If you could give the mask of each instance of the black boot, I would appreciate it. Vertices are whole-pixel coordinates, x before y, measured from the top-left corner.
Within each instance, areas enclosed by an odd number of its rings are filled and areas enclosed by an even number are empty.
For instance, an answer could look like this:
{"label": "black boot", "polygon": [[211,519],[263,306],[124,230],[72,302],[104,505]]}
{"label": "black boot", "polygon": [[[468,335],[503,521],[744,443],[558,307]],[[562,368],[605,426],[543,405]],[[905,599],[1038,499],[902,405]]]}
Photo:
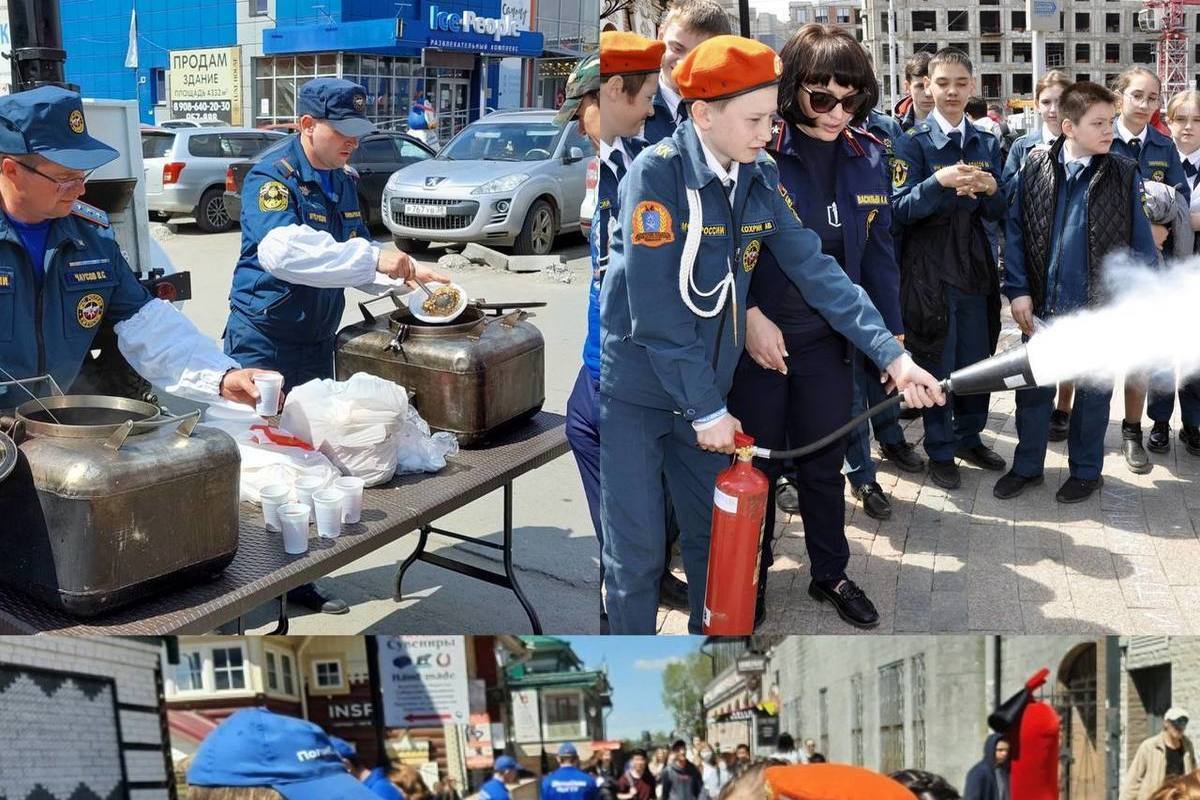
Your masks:
{"label": "black boot", "polygon": [[671,609],[689,611],[688,588],[686,582],[678,578],[668,569],[662,577],[660,584],[660,605]]}
{"label": "black boot", "polygon": [[1147,441],[1147,448],[1152,452],[1162,454],[1168,453],[1170,449],[1170,430],[1169,423],[1164,421],[1156,421],[1153,425]]}
{"label": "black boot", "polygon": [[335,597],[325,595],[314,583],[309,583],[287,592],[287,598],[289,602],[299,605],[313,612],[337,615],[349,613],[349,606],[345,601]]}
{"label": "black boot", "polygon": [[1151,465],[1142,441],[1142,431],[1140,422],[1134,423],[1122,421],[1122,448],[1124,457],[1130,471],[1136,474],[1145,474],[1150,471]]}
{"label": "black boot", "polygon": [[879,624],[879,615],[873,604],[861,589],[852,581],[847,578],[831,581],[811,581],[808,591],[811,597],[822,602],[830,602],[843,620],[857,628],[872,628]]}
{"label": "black boot", "polygon": [[1188,453],[1194,456],[1200,456],[1200,427],[1184,425],[1180,432],[1179,436],[1180,440],[1184,445]]}
{"label": "black boot", "polygon": [[859,487],[853,487],[852,495],[861,501],[863,509],[868,516],[877,520],[885,520],[891,517],[892,511],[889,499],[877,482],[871,482]]}
{"label": "black boot", "polygon": [[892,462],[903,471],[911,473],[922,473],[925,468],[925,460],[918,454],[913,446],[904,440],[894,444],[884,443],[880,445],[881,453],[883,457]]}

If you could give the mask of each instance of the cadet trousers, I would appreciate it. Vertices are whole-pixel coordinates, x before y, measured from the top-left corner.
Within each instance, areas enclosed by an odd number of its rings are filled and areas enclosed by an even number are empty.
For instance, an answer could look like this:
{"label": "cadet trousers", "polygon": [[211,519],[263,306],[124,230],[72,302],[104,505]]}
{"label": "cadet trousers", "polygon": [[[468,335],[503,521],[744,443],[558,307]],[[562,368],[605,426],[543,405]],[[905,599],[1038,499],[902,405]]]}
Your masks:
{"label": "cadet trousers", "polygon": [[701,634],[714,492],[717,475],[731,463],[730,456],[699,450],[692,425],[675,412],[627,403],[600,392],[599,399],[601,498],[601,526],[604,532],[603,562],[610,630],[613,634],[655,634],[660,586],[664,565],[667,539],[665,479],[680,527],[679,543],[688,585],[690,633]]}
{"label": "cadet trousers", "polygon": [[313,379],[331,379],[335,376],[334,361],[336,337],[305,343],[281,342],[275,341],[256,328],[236,311],[231,311],[224,334],[224,352],[245,368],[255,368],[279,371],[284,377],[284,390],[288,391]]}
{"label": "cadet trousers", "polygon": [[[1174,413],[1176,380],[1174,375],[1152,379],[1149,396],[1148,415],[1154,422],[1169,422]],[[1200,426],[1200,378],[1194,378],[1177,387],[1182,415],[1182,425],[1187,426]]]}
{"label": "cadet trousers", "polygon": [[[824,336],[818,339],[785,335],[788,375],[760,367],[747,353],[739,363],[729,398],[729,411],[742,422],[743,430],[755,438],[757,445],[777,450],[801,447],[822,437],[849,421],[853,381],[846,340],[838,336]],[[812,578],[825,581],[843,577],[850,554],[845,534],[844,480],[841,469],[847,449],[844,437],[808,456],[791,462],[756,459],[756,465],[773,481],[786,473],[792,480],[798,491]],[[760,576],[773,561],[771,546],[773,526],[764,533]]]}
{"label": "cadet trousers", "polygon": [[[904,441],[904,433],[899,424],[899,407],[893,406],[876,415],[853,430],[849,436],[843,471],[853,487],[858,488],[877,480],[877,464],[872,457],[870,434],[873,429],[875,440],[882,444],[899,444]],[[883,385],[879,379],[881,370],[861,354],[855,354],[853,397],[850,417],[856,416],[887,398]]]}
{"label": "cadet trousers", "polygon": [[[1103,469],[1104,441],[1109,421],[1112,386],[1100,387],[1077,384],[1070,416],[1068,439],[1069,473],[1071,477],[1084,480],[1097,480]],[[1029,479],[1043,474],[1051,414],[1054,408],[1055,387],[1039,387],[1015,391],[1018,442],[1014,456],[1012,469],[1015,474]]]}
{"label": "cadet trousers", "polygon": [[[968,294],[945,284],[943,288],[948,316],[948,327],[945,345],[940,358],[917,357],[916,362],[939,380],[947,378],[955,370],[977,362],[991,355],[987,314],[987,296],[980,294]],[[981,444],[980,434],[986,425],[990,394],[961,396],[955,395],[943,406],[935,405],[923,410],[924,446],[929,459],[937,461],[954,460],[956,450],[972,448]]]}

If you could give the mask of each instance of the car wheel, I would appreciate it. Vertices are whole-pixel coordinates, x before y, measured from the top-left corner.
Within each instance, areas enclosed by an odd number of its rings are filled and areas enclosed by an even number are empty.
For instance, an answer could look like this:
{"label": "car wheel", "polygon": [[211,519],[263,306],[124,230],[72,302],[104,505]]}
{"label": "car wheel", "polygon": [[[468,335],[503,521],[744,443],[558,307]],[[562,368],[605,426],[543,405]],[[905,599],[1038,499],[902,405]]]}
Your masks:
{"label": "car wheel", "polygon": [[536,200],[527,214],[523,227],[514,244],[514,250],[517,255],[548,255],[553,248],[556,232],[555,214],[550,204],[544,200]]}
{"label": "car wheel", "polygon": [[429,249],[430,244],[428,241],[402,237],[392,237],[397,249],[404,253],[411,254],[424,252]]}
{"label": "car wheel", "polygon": [[224,187],[213,187],[204,192],[198,205],[196,213],[196,221],[199,228],[206,233],[224,232],[230,229],[233,223],[226,210],[223,197]]}

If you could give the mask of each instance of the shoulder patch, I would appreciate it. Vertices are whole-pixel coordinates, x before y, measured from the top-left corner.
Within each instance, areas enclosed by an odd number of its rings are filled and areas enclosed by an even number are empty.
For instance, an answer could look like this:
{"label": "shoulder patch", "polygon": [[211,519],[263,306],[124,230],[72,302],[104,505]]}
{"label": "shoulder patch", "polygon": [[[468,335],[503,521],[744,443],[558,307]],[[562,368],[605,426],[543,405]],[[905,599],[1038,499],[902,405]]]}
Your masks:
{"label": "shoulder patch", "polygon": [[673,223],[669,210],[661,203],[653,201],[640,201],[634,209],[631,243],[648,247],[660,247],[675,241]]}
{"label": "shoulder patch", "polygon": [[909,172],[909,166],[907,162],[899,158],[894,158],[891,163],[892,181],[893,189],[898,189],[902,187],[907,180]]}
{"label": "shoulder patch", "polygon": [[72,215],[82,218],[102,228],[108,228],[110,224],[108,216],[105,212],[89,204],[77,200],[73,204],[71,210]]}
{"label": "shoulder patch", "polygon": [[276,212],[286,210],[289,203],[289,191],[286,185],[278,181],[268,181],[260,187],[258,195],[258,209],[263,212]]}
{"label": "shoulder patch", "polygon": [[668,140],[663,140],[656,144],[652,151],[654,155],[661,157],[669,157],[673,155],[677,152],[673,142]]}

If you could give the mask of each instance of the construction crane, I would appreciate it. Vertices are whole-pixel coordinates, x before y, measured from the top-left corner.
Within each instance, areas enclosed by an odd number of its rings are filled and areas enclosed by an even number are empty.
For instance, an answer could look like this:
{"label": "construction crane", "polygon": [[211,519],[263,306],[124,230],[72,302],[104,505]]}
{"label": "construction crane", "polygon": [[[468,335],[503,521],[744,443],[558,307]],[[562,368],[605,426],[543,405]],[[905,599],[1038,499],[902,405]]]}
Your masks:
{"label": "construction crane", "polygon": [[1200,6],[1200,0],[1144,0],[1144,9],[1138,12],[1138,27],[1145,32],[1159,34],[1156,50],[1157,73],[1162,85],[1162,93],[1166,98],[1189,88],[1188,65],[1188,36],[1185,25],[1185,6]]}

